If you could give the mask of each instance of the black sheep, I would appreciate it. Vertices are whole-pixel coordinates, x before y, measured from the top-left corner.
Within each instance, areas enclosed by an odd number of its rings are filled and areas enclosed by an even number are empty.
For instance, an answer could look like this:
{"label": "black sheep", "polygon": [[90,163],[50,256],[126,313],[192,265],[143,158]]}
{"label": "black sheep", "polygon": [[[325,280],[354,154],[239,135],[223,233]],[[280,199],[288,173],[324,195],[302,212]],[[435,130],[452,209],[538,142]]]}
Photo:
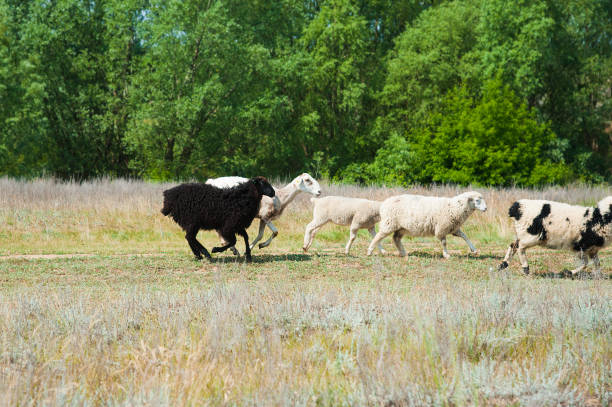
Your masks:
{"label": "black sheep", "polygon": [[189,183],[180,185],[163,192],[164,198],[163,208],[160,212],[164,215],[170,215],[173,219],[186,233],[186,239],[196,258],[201,259],[203,253],[208,259],[212,259],[209,253],[196,238],[198,230],[216,230],[223,238],[227,244],[221,247],[213,247],[212,253],[222,252],[236,244],[236,234],[242,235],[246,244],[245,255],[247,261],[251,261],[251,255],[246,230],[250,225],[258,212],[262,195],[274,197],[275,193],[274,189],[264,177],[256,177],[232,188],[218,188],[211,185],[199,183]]}

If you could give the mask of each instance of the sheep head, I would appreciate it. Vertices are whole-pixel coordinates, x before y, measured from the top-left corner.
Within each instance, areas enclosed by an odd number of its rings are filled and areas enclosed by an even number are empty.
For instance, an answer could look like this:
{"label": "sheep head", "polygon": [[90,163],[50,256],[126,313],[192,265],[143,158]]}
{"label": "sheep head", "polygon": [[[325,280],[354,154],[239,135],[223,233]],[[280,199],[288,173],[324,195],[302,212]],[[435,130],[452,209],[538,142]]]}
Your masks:
{"label": "sheep head", "polygon": [[605,217],[608,213],[611,218],[611,222],[612,220],[612,196],[609,196],[599,201],[597,205],[600,210],[601,214]]}
{"label": "sheep head", "polygon": [[275,191],[274,189],[265,177],[259,176],[257,177],[251,179],[251,180],[257,189],[260,195],[265,195],[270,197],[274,197],[275,195]]}
{"label": "sheep head", "polygon": [[486,203],[481,193],[472,191],[459,195],[468,202],[467,204],[471,210],[477,209],[483,212],[487,210]]}
{"label": "sheep head", "polygon": [[295,178],[293,182],[294,182],[298,190],[311,194],[317,197],[321,195],[321,188],[318,182],[311,176],[307,173],[304,173],[299,176]]}
{"label": "sheep head", "polygon": [[603,228],[606,240],[612,239],[612,196],[609,196],[598,202],[597,206],[599,210],[601,215],[601,219],[600,221]]}

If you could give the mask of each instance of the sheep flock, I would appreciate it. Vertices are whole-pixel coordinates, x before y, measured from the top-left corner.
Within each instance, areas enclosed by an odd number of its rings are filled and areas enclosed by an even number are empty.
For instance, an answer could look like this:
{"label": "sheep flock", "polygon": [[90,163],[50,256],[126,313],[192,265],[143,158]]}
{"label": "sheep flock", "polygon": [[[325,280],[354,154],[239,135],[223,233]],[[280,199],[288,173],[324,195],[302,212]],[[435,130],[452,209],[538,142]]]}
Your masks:
{"label": "sheep flock", "polygon": [[[197,259],[201,259],[203,255],[212,261],[210,253],[195,239],[199,230],[215,230],[222,241],[221,245],[213,248],[212,254],[229,249],[237,256],[236,235],[242,236],[245,243],[245,260],[251,262],[251,251],[263,237],[267,226],[273,234],[258,246],[260,249],[268,246],[279,232],[271,221],[277,219],[300,192],[313,195],[313,219],[305,228],[303,250],[308,251],[317,232],[328,222],[349,227],[350,233],[345,249],[347,256],[360,228],[368,230],[372,238],[366,253],[369,257],[377,247],[381,254],[386,254],[380,242],[390,234],[400,256],[406,256],[406,251],[401,242],[403,236],[431,236],[439,239],[444,259],[450,257],[446,247],[446,237],[450,235],[463,238],[472,254],[478,254],[477,249],[461,228],[474,211],[487,211],[486,201],[479,192],[471,191],[452,197],[440,197],[405,194],[390,197],[383,201],[339,196],[322,197],[320,184],[308,173],[302,173],[283,188],[273,188],[265,178],[224,177],[209,179],[204,183],[181,184],[164,192],[163,215],[169,216],[185,231],[188,244]],[[513,256],[517,251],[524,275],[530,273],[525,251],[532,246],[569,250],[575,253],[580,264],[574,270],[564,270],[558,275],[571,278],[586,270],[590,259],[596,276],[602,276],[598,252],[612,242],[612,195],[603,199],[593,208],[551,201],[522,199],[515,202],[508,208],[508,218],[513,221],[516,238],[509,246],[503,260],[496,269],[507,269]],[[255,218],[260,218],[258,235],[250,244],[246,230]],[[378,234],[374,227],[379,223]]]}

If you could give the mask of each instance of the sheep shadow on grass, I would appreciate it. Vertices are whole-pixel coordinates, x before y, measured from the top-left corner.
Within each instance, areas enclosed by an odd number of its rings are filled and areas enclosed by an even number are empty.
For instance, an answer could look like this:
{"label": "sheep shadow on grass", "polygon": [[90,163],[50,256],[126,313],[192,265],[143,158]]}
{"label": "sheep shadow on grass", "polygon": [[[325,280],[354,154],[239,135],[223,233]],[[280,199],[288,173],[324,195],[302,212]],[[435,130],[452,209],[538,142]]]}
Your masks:
{"label": "sheep shadow on grass", "polygon": [[[265,263],[283,261],[292,261],[296,262],[309,261],[311,260],[313,256],[308,254],[261,254],[252,256],[252,264],[261,263]],[[224,256],[222,257],[213,257],[210,263],[245,263],[244,256]],[[202,261],[208,261],[207,259]]]}
{"label": "sheep shadow on grass", "polygon": [[274,254],[276,255],[271,254],[259,255],[253,256],[253,263],[263,263],[279,261],[310,261],[313,256],[309,254],[294,254],[288,253],[290,254]]}
{"label": "sheep shadow on grass", "polygon": [[579,280],[603,280],[612,279],[612,274],[604,273],[597,273],[586,271],[580,272],[573,276],[569,275],[567,270],[559,272],[554,272],[534,273],[533,276],[537,278],[556,279]]}
{"label": "sheep shadow on grass", "polygon": [[[480,253],[476,255],[468,253],[459,253],[457,254],[451,254],[451,256],[448,260],[469,258],[474,259],[500,259],[499,255],[490,254],[486,254]],[[444,260],[443,256],[441,252],[433,252],[419,251],[408,251],[405,257],[413,257]],[[399,257],[396,252],[392,252],[391,255],[387,254],[386,257]]]}

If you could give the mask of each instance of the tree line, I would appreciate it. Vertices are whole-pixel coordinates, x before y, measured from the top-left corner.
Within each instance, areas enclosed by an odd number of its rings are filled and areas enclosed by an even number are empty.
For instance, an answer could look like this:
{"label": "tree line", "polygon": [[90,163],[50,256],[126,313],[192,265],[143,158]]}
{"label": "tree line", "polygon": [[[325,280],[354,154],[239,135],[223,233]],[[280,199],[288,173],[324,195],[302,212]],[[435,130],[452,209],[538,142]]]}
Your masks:
{"label": "tree line", "polygon": [[222,175],[261,175],[285,177],[306,170],[320,177],[357,182],[398,184],[441,182],[490,185],[537,185],[575,181],[608,182],[612,179],[611,121],[612,117],[612,2],[606,0],[458,0],[454,1],[326,0],[0,0],[0,175],[20,177],[50,176],[81,179],[103,176],[127,176],[158,180],[199,179]]}

